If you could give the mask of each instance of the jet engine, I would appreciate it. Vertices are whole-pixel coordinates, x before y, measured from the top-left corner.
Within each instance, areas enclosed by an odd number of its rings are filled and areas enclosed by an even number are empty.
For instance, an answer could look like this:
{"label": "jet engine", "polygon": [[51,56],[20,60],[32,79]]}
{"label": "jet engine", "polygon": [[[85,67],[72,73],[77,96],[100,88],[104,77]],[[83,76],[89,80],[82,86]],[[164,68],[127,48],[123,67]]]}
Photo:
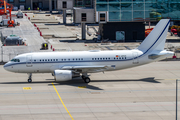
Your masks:
{"label": "jet engine", "polygon": [[68,70],[55,70],[54,72],[54,76],[56,81],[67,81],[72,79],[72,71]]}

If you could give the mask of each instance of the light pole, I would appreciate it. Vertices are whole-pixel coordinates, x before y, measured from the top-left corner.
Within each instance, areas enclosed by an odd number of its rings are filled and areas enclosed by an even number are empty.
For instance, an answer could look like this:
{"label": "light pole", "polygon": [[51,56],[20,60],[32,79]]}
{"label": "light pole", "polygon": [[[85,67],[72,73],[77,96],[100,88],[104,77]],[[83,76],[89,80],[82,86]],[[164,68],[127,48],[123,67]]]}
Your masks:
{"label": "light pole", "polygon": [[180,80],[176,79],[176,120],[178,120],[178,81],[180,81]]}

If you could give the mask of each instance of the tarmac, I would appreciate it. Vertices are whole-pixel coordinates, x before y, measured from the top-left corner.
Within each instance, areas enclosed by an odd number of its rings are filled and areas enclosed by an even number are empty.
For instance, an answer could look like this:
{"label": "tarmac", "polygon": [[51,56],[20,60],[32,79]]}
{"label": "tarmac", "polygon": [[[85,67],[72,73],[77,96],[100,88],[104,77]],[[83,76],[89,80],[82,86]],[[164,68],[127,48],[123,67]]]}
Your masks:
{"label": "tarmac", "polygon": [[[0,76],[0,120],[11,120],[9,119],[18,120],[51,120],[49,119],[58,120],[122,120],[170,120],[175,119],[175,93],[176,79],[180,79],[180,72],[179,61],[170,61],[166,62],[158,62],[152,63],[138,67],[122,70],[110,72],[90,74],[92,75],[90,77],[92,81],[86,85],[82,79],[78,78],[65,82],[55,82],[53,76],[50,74],[33,74],[33,83],[27,83],[28,74],[11,73],[4,70],[2,65],[0,68],[1,73]],[[180,99],[179,95],[177,99]],[[180,118],[179,114],[177,118]]]}

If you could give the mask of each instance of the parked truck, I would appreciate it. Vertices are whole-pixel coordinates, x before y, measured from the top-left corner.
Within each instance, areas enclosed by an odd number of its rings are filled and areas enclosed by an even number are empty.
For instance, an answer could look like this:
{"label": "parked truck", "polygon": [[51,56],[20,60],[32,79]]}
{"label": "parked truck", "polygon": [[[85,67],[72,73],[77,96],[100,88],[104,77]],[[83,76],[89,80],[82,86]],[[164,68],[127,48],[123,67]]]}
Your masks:
{"label": "parked truck", "polygon": [[[3,19],[0,23],[1,28],[3,26],[8,26],[9,24],[8,23],[9,19]],[[14,27],[20,24],[18,22],[17,23],[15,19],[13,19],[14,23]]]}

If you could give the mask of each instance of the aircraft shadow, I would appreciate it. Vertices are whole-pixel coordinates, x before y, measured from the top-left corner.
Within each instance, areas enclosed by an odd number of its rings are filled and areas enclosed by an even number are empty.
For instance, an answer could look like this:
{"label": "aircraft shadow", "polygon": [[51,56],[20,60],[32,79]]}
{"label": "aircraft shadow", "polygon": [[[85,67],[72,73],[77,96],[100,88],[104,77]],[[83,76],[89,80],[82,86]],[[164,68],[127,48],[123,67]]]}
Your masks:
{"label": "aircraft shadow", "polygon": [[52,81],[34,81],[31,83],[29,83],[26,81],[22,82],[0,82],[0,84],[31,84],[44,83],[52,83]]}
{"label": "aircraft shadow", "polygon": [[[54,82],[55,85],[67,85],[77,87],[86,86],[85,90],[86,89],[99,90],[104,90],[100,88],[89,84],[84,83],[84,82],[83,80],[79,78],[80,79],[75,79],[70,81],[58,82]],[[156,79],[153,77],[147,77],[149,78],[135,79],[119,80],[93,80],[90,82],[95,82],[93,83],[98,82],[142,82],[157,83],[162,83],[156,80],[164,80],[162,79]],[[55,80],[53,79],[45,79],[48,80]],[[48,84],[51,86],[52,86],[52,84]]]}
{"label": "aircraft shadow", "polygon": [[137,82],[141,82],[139,81],[143,82],[156,83],[162,83],[156,80],[164,80],[162,79],[156,79],[153,77],[149,77],[149,78],[135,79],[126,79],[122,80],[124,79],[118,80],[93,80],[90,82],[134,82],[132,81]]}
{"label": "aircraft shadow", "polygon": [[[83,80],[79,78],[78,80],[77,78],[69,81],[63,81],[59,82],[53,81],[55,79],[45,79],[49,81],[50,80],[52,80],[55,86],[60,85],[58,86],[66,85],[76,87],[84,87],[85,86],[84,90],[85,89],[100,90],[104,90],[100,88],[86,83],[85,84]],[[52,86],[52,81],[51,84],[47,84],[50,86]]]}
{"label": "aircraft shadow", "polygon": [[[46,81],[34,81],[31,83],[26,82],[28,81],[20,82],[0,82],[0,84],[37,84],[48,83],[48,86],[53,86],[52,83],[53,82],[55,86],[60,85],[58,86],[67,85],[77,87],[83,87],[85,86],[84,90],[85,89],[100,90],[104,90],[100,88],[89,84],[83,82],[85,81],[81,80],[83,79],[77,78],[70,81],[68,81],[58,82],[54,81],[54,79],[46,79]],[[95,83],[96,82],[142,82],[157,83],[162,83],[156,80],[164,80],[162,79],[156,79],[153,77],[147,77],[149,78],[135,79],[130,79],[122,80],[124,79],[118,80],[92,80],[91,82]]]}

